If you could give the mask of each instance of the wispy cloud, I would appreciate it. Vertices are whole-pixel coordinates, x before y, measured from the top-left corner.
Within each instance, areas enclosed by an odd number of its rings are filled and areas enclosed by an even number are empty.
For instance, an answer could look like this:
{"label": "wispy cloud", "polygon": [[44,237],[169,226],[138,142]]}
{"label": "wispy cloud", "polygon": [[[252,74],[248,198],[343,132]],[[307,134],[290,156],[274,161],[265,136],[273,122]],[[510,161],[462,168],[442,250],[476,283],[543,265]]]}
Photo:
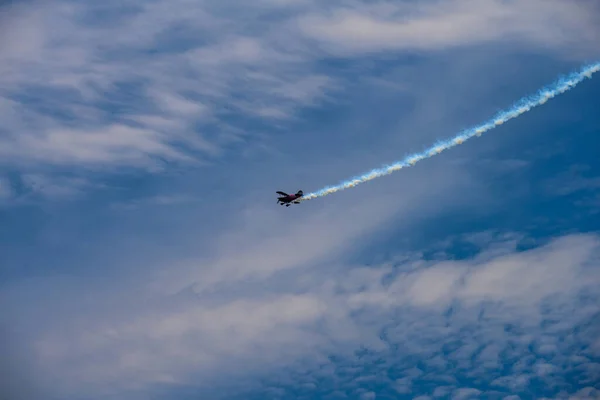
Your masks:
{"label": "wispy cloud", "polygon": [[77,177],[67,177],[61,176],[57,177],[38,174],[24,174],[21,178],[22,187],[24,197],[41,197],[46,200],[51,199],[65,199],[72,198],[83,193],[88,188],[98,185]]}
{"label": "wispy cloud", "polygon": [[0,112],[4,122],[0,138],[0,152],[3,162],[26,162],[75,165],[148,167],[164,161],[187,162],[219,155],[223,148],[248,136],[239,119],[287,120],[300,108],[317,104],[343,85],[343,79],[318,69],[318,62],[340,53],[358,55],[373,51],[415,49],[431,50],[509,38],[543,48],[589,49],[598,39],[595,5],[589,2],[537,1],[525,4],[492,0],[477,2],[462,0],[439,2],[334,2],[325,7],[314,2],[262,1],[251,7],[240,3],[169,1],[84,4],[65,0],[48,4],[27,2],[3,13],[4,33],[1,40]]}
{"label": "wispy cloud", "polygon": [[[328,7],[327,11],[301,17],[298,21],[300,29],[308,36],[323,44],[327,50],[340,54],[355,54],[377,52],[389,50],[436,50],[501,41],[520,41],[565,52],[597,51],[597,43],[600,33],[598,29],[598,7],[591,2],[554,0],[550,1],[506,2],[499,0],[474,1],[470,0],[451,0],[453,1],[398,2],[394,3],[384,2],[366,3],[358,1],[350,2],[338,7]],[[569,35],[564,35],[563,31],[569,31]]]}
{"label": "wispy cloud", "polygon": [[0,201],[5,200],[9,198],[13,195],[13,190],[10,183],[7,179],[0,177]]}
{"label": "wispy cloud", "polygon": [[[580,192],[594,192],[600,188],[600,177],[595,176],[585,176],[590,174],[591,167],[584,165],[573,165],[566,171],[562,172],[552,179],[546,182],[545,187],[547,193],[552,195],[565,196],[574,194]],[[592,169],[591,174],[593,175],[594,171]]]}
{"label": "wispy cloud", "polygon": [[272,42],[269,24],[262,28],[238,14],[229,15],[210,3],[170,2],[107,4],[92,7],[74,2],[64,1],[48,6],[36,4],[37,9],[24,6],[11,14],[10,36],[4,36],[2,45],[3,77],[0,82],[4,114],[12,115],[0,142],[0,152],[4,161],[25,160],[53,164],[146,166],[161,159],[172,161],[190,161],[195,157],[218,155],[221,147],[240,134],[239,126],[227,122],[231,115],[241,114],[251,118],[289,118],[296,108],[312,104],[321,98],[330,84],[330,78],[313,72],[309,58]]}

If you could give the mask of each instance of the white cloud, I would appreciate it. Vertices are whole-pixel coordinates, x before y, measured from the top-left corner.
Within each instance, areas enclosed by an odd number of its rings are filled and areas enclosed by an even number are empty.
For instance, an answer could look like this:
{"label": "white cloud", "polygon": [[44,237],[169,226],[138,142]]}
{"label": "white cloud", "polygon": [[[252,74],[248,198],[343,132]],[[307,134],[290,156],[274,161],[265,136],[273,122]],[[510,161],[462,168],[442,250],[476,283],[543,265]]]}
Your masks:
{"label": "white cloud", "polygon": [[370,3],[350,2],[350,6],[335,8],[301,17],[298,22],[300,28],[307,36],[316,40],[335,53],[351,54],[395,50],[440,50],[458,46],[472,45],[501,40],[524,41],[536,46],[550,47],[564,51],[575,51],[582,50],[598,52],[597,42],[599,37],[597,5],[590,2],[555,0],[536,0],[524,2],[493,0],[451,0],[453,1],[399,2],[395,3],[383,2]]}
{"label": "white cloud", "polygon": [[137,166],[151,165],[154,157],[163,157],[174,160],[183,160],[192,161],[188,156],[176,150],[167,143],[168,139],[155,130],[142,129],[120,124],[114,124],[103,129],[93,130],[82,130],[62,129],[50,130],[38,134],[24,135],[17,138],[15,142],[0,144],[0,154],[7,158],[19,156],[41,161],[48,161],[58,164],[97,164],[101,165],[113,163],[117,165],[123,164]]}
{"label": "white cloud", "polygon": [[[0,138],[0,147],[5,163],[26,160],[42,163],[99,166],[120,165],[143,167],[157,163],[157,159],[188,162],[198,157],[218,155],[221,147],[231,142],[231,136],[240,129],[229,122],[232,113],[261,118],[290,118],[298,107],[315,104],[328,88],[330,78],[313,73],[309,59],[274,45],[266,29],[254,30],[252,21],[245,22],[235,15],[220,16],[210,3],[192,3],[183,0],[176,2],[159,1],[147,4],[108,4],[104,6],[92,6],[63,1],[48,7],[36,3],[36,8],[23,6],[6,17],[13,21],[1,43],[2,77],[0,81],[1,114],[12,113]],[[222,135],[208,135],[203,131],[208,127],[222,131]],[[256,16],[270,12],[267,7]]]}
{"label": "white cloud", "polygon": [[[589,361],[570,362],[573,346],[585,346],[587,339],[580,337],[569,344],[568,336],[575,326],[588,323],[599,310],[597,303],[580,303],[578,296],[582,290],[591,290],[599,285],[600,237],[580,235],[558,239],[542,247],[524,252],[449,263],[430,262],[431,266],[417,268],[385,278],[396,269],[388,267],[339,270],[326,278],[312,271],[297,271],[290,277],[297,285],[264,276],[259,284],[267,290],[255,291],[247,282],[230,290],[217,286],[188,298],[181,293],[157,308],[144,307],[135,312],[122,309],[119,318],[77,315],[76,320],[64,323],[40,336],[37,349],[41,365],[53,369],[70,382],[87,382],[97,391],[109,384],[114,388],[142,388],[154,382],[185,382],[189,379],[250,371],[242,367],[232,370],[232,366],[250,362],[255,373],[294,364],[299,360],[310,360],[310,365],[328,354],[342,353],[349,357],[352,350],[360,346],[384,352],[386,363],[412,368],[389,352],[387,342],[408,351],[405,357],[418,354],[428,360],[427,373],[438,370],[437,380],[444,379],[451,361],[457,375],[469,370],[471,375],[493,377],[492,386],[506,395],[527,389],[531,376],[560,383],[558,374],[576,366],[581,370]],[[484,387],[458,387],[449,376],[446,385],[454,398],[473,398],[484,394]],[[413,387],[423,375],[412,370],[402,374],[405,378],[390,383],[401,393]],[[498,376],[498,363],[514,363],[510,375]],[[387,340],[382,344],[379,334],[385,326]],[[512,360],[526,361],[528,356],[532,361],[520,366]],[[455,309],[450,317],[444,315],[451,305]],[[444,346],[455,346],[453,351],[443,351]],[[515,332],[505,330],[511,325],[517,327]],[[446,278],[453,284],[439,285]]]}
{"label": "white cloud", "polygon": [[[0,111],[4,124],[0,137],[0,148],[4,163],[25,160],[38,163],[81,165],[130,165],[147,168],[159,159],[184,162],[219,155],[243,129],[231,116],[282,120],[291,119],[300,107],[317,105],[336,89],[343,87],[345,78],[324,73],[316,66],[327,55],[318,50],[324,45],[334,53],[354,54],[411,49],[445,49],[452,46],[513,39],[518,43],[528,43],[538,49],[595,49],[599,38],[594,3],[562,0],[523,2],[456,0],[445,2],[336,2],[326,5],[311,1],[264,1],[251,5],[214,2],[162,1],[147,3],[111,2],[94,5],[65,1],[55,2],[51,5],[25,3],[5,13],[0,43]],[[125,143],[115,133],[116,127],[125,131]],[[209,128],[223,133],[210,136]],[[141,126],[130,127],[132,121]]]}
{"label": "white cloud", "polygon": [[[484,297],[494,300],[503,300],[518,299],[524,297],[539,301],[545,296],[549,295],[561,284],[571,287],[577,283],[577,278],[567,269],[572,265],[579,265],[591,257],[597,246],[595,240],[587,238],[569,237],[552,243],[553,252],[543,251],[530,251],[526,256],[520,255],[511,255],[500,258],[482,268],[478,268],[467,277],[465,284],[461,291],[461,295],[465,298],[474,297],[478,299]],[[530,263],[540,265],[536,268],[527,268]]]}
{"label": "white cloud", "polygon": [[455,390],[452,394],[452,399],[458,400],[475,399],[480,398],[481,392],[480,390],[472,388],[462,388]]}
{"label": "white cloud", "polygon": [[416,276],[410,285],[408,296],[413,300],[415,304],[422,305],[432,305],[441,301],[448,300],[451,295],[456,290],[455,287],[464,272],[457,268],[454,268],[450,265],[440,265],[434,268],[430,268],[426,269]]}

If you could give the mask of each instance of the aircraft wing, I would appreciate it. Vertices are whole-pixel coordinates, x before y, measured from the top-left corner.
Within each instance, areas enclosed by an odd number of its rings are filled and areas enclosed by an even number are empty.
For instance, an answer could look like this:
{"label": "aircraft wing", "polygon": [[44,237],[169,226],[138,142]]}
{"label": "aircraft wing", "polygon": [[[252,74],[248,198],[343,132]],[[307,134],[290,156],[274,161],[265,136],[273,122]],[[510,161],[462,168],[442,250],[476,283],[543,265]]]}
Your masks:
{"label": "aircraft wing", "polygon": [[281,191],[277,191],[276,193],[281,195],[284,196],[290,196],[286,193]]}

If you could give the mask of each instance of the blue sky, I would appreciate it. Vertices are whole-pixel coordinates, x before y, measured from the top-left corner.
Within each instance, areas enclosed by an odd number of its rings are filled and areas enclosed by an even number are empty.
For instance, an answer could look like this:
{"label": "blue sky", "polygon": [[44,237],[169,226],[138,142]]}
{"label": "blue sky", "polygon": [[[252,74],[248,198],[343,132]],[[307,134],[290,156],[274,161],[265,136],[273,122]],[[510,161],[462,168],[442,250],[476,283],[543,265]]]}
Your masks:
{"label": "blue sky", "polygon": [[1,382],[15,399],[479,399],[592,399],[600,397],[600,236],[599,77],[483,136],[404,171],[290,209],[275,205],[275,190],[311,192],[415,152],[481,121],[583,64],[600,60],[600,8],[591,1],[555,0],[344,1],[282,0],[235,1],[137,0],[92,2],[18,2],[0,7],[0,235],[1,369],[10,373]]}

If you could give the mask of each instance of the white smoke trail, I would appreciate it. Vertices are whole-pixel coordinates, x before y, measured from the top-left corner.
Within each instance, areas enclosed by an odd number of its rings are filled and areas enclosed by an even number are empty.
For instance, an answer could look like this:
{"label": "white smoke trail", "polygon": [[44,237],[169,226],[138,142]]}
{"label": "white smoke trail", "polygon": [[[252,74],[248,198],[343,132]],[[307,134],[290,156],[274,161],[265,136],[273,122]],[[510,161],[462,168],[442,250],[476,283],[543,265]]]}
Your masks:
{"label": "white smoke trail", "polygon": [[542,105],[552,98],[571,89],[581,82],[586,78],[591,78],[593,74],[600,71],[600,62],[583,67],[580,71],[560,78],[553,83],[541,89],[534,95],[523,98],[514,104],[510,109],[500,112],[493,118],[478,126],[464,130],[453,138],[437,143],[425,151],[408,156],[404,159],[395,163],[378,168],[364,174],[342,182],[334,186],[330,186],[308,194],[304,196],[302,200],[309,200],[331,194],[383,176],[413,165],[420,161],[434,156],[446,150],[461,144],[475,136],[480,136],[484,133],[498,126],[527,112],[533,108]]}

